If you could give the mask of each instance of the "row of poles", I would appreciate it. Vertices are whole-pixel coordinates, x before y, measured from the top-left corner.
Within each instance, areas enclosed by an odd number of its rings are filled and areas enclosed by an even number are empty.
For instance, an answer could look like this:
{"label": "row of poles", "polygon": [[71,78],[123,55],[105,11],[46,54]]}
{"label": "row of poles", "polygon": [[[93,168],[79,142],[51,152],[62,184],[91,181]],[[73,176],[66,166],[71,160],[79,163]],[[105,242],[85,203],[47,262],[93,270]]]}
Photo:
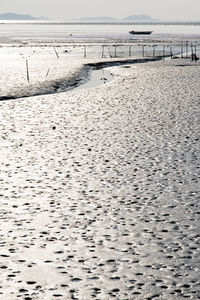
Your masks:
{"label": "row of poles", "polygon": [[[174,51],[173,46],[168,46],[164,45],[162,46],[156,45],[152,45],[152,55],[153,59],[155,57],[162,56],[164,60],[165,56],[169,56],[173,57],[175,55]],[[197,55],[197,45],[191,44],[193,43],[189,44],[187,41],[184,45],[183,42],[179,47],[181,48],[177,51],[176,51],[178,55],[180,55],[181,58],[185,57],[189,57],[189,52],[192,56],[193,54]],[[113,45],[114,49],[114,53],[112,56],[109,51],[110,56],[115,58],[118,57],[118,53],[117,48],[118,48],[126,45]],[[103,58],[105,58],[105,49],[108,48],[110,49],[110,45],[102,45],[101,56]],[[151,46],[147,45],[141,45],[141,51],[142,57],[145,57],[145,51],[148,46],[148,48]],[[128,55],[130,58],[133,54],[133,50],[131,49],[135,46],[131,45],[128,45]],[[87,58],[87,47],[88,46],[84,45],[84,52],[83,54],[84,58]],[[161,49],[159,49],[156,54],[156,47],[162,47],[162,51]],[[166,49],[168,48],[169,50],[167,51]],[[159,55],[157,54],[158,52],[159,54]],[[148,56],[150,56],[149,53]]]}
{"label": "row of poles", "polygon": [[[190,53],[193,60],[193,56],[197,57],[197,45],[191,44],[193,43],[189,44],[187,41],[185,44],[181,43],[178,53],[182,59],[184,57],[188,58]],[[173,48],[174,47],[170,46],[163,45],[161,50],[159,50],[159,55],[156,54],[156,47],[159,45],[153,45],[152,48],[152,56],[153,58],[158,57],[162,57],[163,59],[167,56],[171,56],[172,59],[174,57]],[[116,58],[117,56],[117,48],[123,45],[113,45],[114,49],[114,53],[113,57],[109,51],[110,57]],[[28,83],[30,81],[28,60],[26,60],[26,69],[27,79]],[[102,58],[105,58],[105,51],[106,47],[110,47],[110,45],[102,45],[102,49],[101,54]],[[131,57],[133,53],[132,49],[133,45],[128,45],[128,56]],[[145,57],[145,48],[150,46],[146,45],[141,45],[142,49],[142,57]],[[87,47],[88,46],[84,45],[84,58],[87,58]],[[54,47],[55,56],[59,59],[60,57],[58,53]],[[47,76],[48,76],[50,68],[49,70],[48,68],[46,75]],[[166,48],[167,46],[169,49],[167,55]],[[162,54],[161,53],[162,50]]]}

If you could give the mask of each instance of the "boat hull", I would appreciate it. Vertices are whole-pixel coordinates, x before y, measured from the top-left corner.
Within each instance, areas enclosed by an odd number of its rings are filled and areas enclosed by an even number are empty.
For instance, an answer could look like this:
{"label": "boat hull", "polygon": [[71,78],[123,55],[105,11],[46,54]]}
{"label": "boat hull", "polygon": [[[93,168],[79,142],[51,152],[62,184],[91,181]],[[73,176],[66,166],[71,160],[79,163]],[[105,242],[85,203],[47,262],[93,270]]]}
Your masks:
{"label": "boat hull", "polygon": [[129,31],[130,34],[137,35],[149,35],[153,32],[151,31]]}

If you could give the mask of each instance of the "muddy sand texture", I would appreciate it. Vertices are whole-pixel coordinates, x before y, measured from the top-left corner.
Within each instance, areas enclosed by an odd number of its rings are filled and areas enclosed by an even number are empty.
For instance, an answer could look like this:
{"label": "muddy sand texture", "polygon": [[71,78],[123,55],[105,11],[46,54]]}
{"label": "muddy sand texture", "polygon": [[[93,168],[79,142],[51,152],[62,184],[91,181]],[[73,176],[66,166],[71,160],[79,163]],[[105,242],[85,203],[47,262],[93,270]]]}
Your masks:
{"label": "muddy sand texture", "polygon": [[116,79],[102,87],[77,92],[73,92],[0,102],[1,121],[0,126],[1,137],[0,212],[0,300],[31,299],[49,299],[100,299],[104,300],[117,299],[200,299],[199,288],[199,201],[199,100],[200,68],[199,62],[193,65],[187,61],[171,61],[165,62],[133,65],[129,68],[119,67],[115,68]]}

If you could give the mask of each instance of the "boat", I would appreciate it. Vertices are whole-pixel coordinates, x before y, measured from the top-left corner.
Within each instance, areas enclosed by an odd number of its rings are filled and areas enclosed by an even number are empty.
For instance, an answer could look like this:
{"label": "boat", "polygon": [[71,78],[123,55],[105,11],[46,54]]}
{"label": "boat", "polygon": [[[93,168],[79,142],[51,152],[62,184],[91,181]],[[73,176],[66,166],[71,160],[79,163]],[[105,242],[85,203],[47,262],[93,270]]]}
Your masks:
{"label": "boat", "polygon": [[132,30],[134,31],[129,31],[130,34],[141,35],[148,35],[152,33],[154,31],[136,31]]}

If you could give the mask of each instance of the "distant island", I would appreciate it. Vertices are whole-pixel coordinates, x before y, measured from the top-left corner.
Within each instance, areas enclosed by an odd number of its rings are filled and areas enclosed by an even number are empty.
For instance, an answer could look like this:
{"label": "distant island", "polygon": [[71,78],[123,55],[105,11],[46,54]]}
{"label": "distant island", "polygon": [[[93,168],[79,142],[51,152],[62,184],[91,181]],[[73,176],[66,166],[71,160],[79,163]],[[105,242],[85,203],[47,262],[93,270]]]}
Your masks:
{"label": "distant island", "polygon": [[80,18],[77,20],[82,21],[89,21],[112,22],[157,22],[161,20],[154,19],[151,17],[147,15],[131,15],[129,16],[121,19],[117,19],[112,17],[92,17]]}
{"label": "distant island", "polygon": [[19,14],[9,12],[9,13],[0,14],[0,20],[48,20],[48,18],[44,17],[33,17],[29,15]]}
{"label": "distant island", "polygon": [[107,16],[93,17],[74,18],[72,19],[63,19],[59,21],[58,19],[50,19],[46,17],[36,17],[26,14],[19,14],[11,12],[6,13],[0,14],[0,21],[3,21],[3,23],[7,21],[17,21],[18,24],[20,20],[21,21],[32,21],[36,21],[36,23],[40,22],[40,20],[42,25],[46,20],[45,24],[54,24],[72,24],[76,23],[97,24],[133,24],[131,23],[140,24],[161,24],[166,25],[173,24],[177,25],[180,24],[193,24],[191,25],[198,24],[199,26],[200,22],[198,21],[171,21],[155,19],[150,16],[144,14],[138,15],[136,14],[132,15],[119,19]]}
{"label": "distant island", "polygon": [[[87,17],[75,19],[71,19],[71,21],[75,21],[94,22],[119,22],[155,22],[159,20],[154,19],[147,15],[130,15],[130,16],[120,19],[115,18],[111,17],[104,17],[106,16],[98,17]],[[0,14],[0,20],[37,20],[49,20],[48,18],[44,17],[34,17],[30,15],[26,14],[20,14],[9,12],[8,13]]]}
{"label": "distant island", "polygon": [[151,17],[147,15],[131,15],[127,17],[126,17],[120,20],[131,22],[157,22],[161,20],[155,19],[154,19]]}
{"label": "distant island", "polygon": [[114,21],[115,22],[119,21],[118,19],[110,17],[85,17],[83,18],[78,19],[76,20],[89,21],[103,21],[110,22]]}

